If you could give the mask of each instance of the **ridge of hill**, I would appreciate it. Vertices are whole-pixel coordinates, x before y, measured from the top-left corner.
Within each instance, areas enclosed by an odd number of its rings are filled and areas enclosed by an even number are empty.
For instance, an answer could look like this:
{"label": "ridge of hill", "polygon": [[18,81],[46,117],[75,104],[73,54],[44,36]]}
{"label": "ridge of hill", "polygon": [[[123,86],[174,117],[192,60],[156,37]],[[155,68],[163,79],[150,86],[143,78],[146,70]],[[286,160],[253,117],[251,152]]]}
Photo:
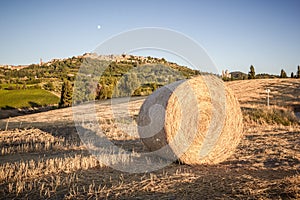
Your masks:
{"label": "ridge of hill", "polygon": [[247,76],[247,74],[240,71],[232,71],[234,72],[230,72],[231,76],[234,80],[240,80],[247,79],[248,74]]}
{"label": "ridge of hill", "polygon": [[[15,66],[7,65],[0,66],[0,78],[6,78],[2,75],[7,75],[10,77],[28,78],[32,76],[36,76],[36,78],[48,78],[50,74],[55,76],[53,77],[61,77],[66,74],[63,72],[77,72],[78,68],[84,63],[85,59],[91,59],[95,60],[108,61],[119,64],[125,64],[137,66],[137,65],[150,64],[163,64],[184,73],[194,74],[199,72],[197,70],[193,70],[185,66],[179,65],[173,62],[170,62],[163,58],[157,58],[149,56],[145,57],[125,54],[119,55],[99,55],[95,53],[85,53],[85,54],[62,59],[53,59],[47,62],[36,64]],[[53,69],[62,74],[57,76],[53,70]],[[33,74],[25,73],[27,72],[33,72]],[[49,74],[44,73],[49,71]]]}

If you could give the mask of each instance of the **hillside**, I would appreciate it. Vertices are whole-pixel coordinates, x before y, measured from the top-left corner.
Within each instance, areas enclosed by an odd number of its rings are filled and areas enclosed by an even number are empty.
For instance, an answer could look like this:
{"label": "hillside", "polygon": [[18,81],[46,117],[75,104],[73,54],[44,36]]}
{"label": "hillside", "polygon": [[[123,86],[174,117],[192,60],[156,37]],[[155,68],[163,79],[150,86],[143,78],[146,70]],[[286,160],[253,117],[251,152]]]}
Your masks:
{"label": "hillside", "polygon": [[[54,59],[46,63],[34,64],[24,67],[11,67],[13,68],[4,67],[0,68],[0,91],[8,90],[15,91],[15,93],[22,93],[20,90],[25,90],[23,93],[31,93],[30,89],[44,89],[60,97],[63,80],[68,79],[73,86],[76,77],[78,87],[85,89],[74,96],[83,101],[98,99],[105,99],[114,97],[135,96],[142,96],[151,94],[157,88],[175,81],[189,78],[200,73],[198,71],[166,61],[164,58],[157,58],[128,55],[111,55],[83,54],[85,55],[64,59]],[[20,103],[14,105],[6,103],[5,99],[0,98],[0,109],[9,108],[35,107],[39,105],[44,105],[44,103],[29,104],[29,102],[36,102],[29,98],[19,98]],[[93,94],[91,87],[96,87],[90,83],[98,82],[97,88]],[[36,99],[37,102],[45,102],[45,99]],[[54,103],[51,100],[48,105]]]}
{"label": "hillside", "polygon": [[266,89],[270,89],[270,106],[287,108],[292,110],[298,108],[300,105],[300,79],[257,79],[253,80],[242,80],[238,81],[226,82],[226,85],[230,87],[234,91],[236,96],[239,100],[242,107],[248,108],[259,107],[261,108],[266,106],[267,102],[267,94]]}
{"label": "hillside", "polygon": [[[230,79],[223,79],[227,81],[232,80],[247,80],[248,78],[248,74],[245,73],[240,71],[235,71],[228,73],[232,76],[231,77]],[[260,74],[256,74],[255,77],[257,79],[271,79],[278,78],[281,76],[277,75],[270,74],[264,73],[258,73]]]}
{"label": "hillside", "polygon": [[45,90],[39,89],[31,89],[29,90],[0,90],[0,108],[4,109],[17,108],[38,107],[53,105],[57,104],[60,98],[56,96],[49,92]]}
{"label": "hillside", "polygon": [[247,79],[248,75],[242,72],[238,71],[233,71],[235,72],[230,72],[231,76],[233,79],[234,80],[240,80]]}
{"label": "hillside", "polygon": [[81,56],[73,56],[72,58],[60,59],[53,59],[48,62],[37,64],[32,64],[25,67],[18,68],[18,67],[9,68],[5,67],[0,68],[0,76],[1,84],[5,83],[18,83],[34,84],[51,80],[52,83],[55,79],[60,80],[60,79],[74,76],[78,71],[79,68],[84,66],[93,67],[98,64],[97,62],[101,61],[105,61],[109,64],[105,67],[111,68],[106,70],[113,71],[117,75],[121,75],[125,74],[134,67],[141,66],[150,66],[154,67],[158,65],[168,67],[183,74],[183,76],[191,76],[199,73],[198,71],[187,68],[189,67],[181,66],[173,62],[169,62],[163,58],[158,58],[128,55],[99,55],[90,53],[86,53]]}

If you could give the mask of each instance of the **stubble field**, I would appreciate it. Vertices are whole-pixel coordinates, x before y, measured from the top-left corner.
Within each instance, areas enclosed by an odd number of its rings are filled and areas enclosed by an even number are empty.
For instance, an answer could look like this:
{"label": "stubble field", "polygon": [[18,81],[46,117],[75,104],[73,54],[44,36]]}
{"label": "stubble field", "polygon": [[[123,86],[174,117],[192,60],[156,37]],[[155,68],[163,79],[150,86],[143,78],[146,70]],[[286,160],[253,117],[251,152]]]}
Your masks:
{"label": "stubble field", "polygon": [[[244,136],[234,154],[226,161],[216,165],[191,166],[174,163],[160,170],[148,173],[134,174],[118,171],[101,163],[88,152],[78,136],[73,120],[72,108],[68,108],[0,120],[0,199],[18,198],[43,199],[296,199],[300,198],[300,127],[292,112],[298,111],[300,103],[300,81],[295,79],[273,79],[271,80],[258,80],[236,81],[226,83],[235,93],[240,102],[244,117]],[[128,135],[119,126],[126,121],[121,112],[112,114],[108,101],[96,102],[97,114],[101,129],[105,132],[106,136],[117,145],[140,154],[145,150],[142,144],[135,133]],[[132,98],[129,108],[132,118],[136,117],[145,97]],[[266,108],[266,88],[270,88],[270,109]],[[277,120],[278,116],[267,110],[280,110],[282,120]],[[121,100],[115,110],[119,110],[125,103]],[[124,163],[130,162],[130,158],[123,157]],[[259,116],[266,113],[265,117]]]}

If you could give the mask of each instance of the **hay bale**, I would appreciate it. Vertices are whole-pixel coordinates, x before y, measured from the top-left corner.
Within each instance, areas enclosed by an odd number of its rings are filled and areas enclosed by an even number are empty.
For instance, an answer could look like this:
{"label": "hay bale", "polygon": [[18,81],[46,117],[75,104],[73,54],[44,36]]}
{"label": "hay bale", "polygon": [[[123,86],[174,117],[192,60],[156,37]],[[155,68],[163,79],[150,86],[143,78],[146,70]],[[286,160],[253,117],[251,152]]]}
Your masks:
{"label": "hay bale", "polygon": [[230,156],[237,146],[242,136],[242,115],[239,104],[230,90],[224,86],[223,81],[215,76],[208,75],[206,76],[200,76],[187,80],[179,81],[161,88],[156,91],[146,99],[141,108],[137,121],[139,134],[144,144],[149,150],[158,155],[168,159],[178,159],[182,162],[188,164],[215,164],[223,161]]}

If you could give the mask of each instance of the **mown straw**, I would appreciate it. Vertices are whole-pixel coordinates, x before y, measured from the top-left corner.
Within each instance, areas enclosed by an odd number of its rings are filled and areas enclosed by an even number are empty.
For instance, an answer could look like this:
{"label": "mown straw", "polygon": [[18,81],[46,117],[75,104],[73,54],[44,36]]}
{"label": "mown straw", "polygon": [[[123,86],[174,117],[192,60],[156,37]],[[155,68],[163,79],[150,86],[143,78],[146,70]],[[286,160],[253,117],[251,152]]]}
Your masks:
{"label": "mown straw", "polygon": [[224,86],[223,81],[213,75],[200,76],[184,81],[177,82],[159,89],[147,98],[141,108],[138,119],[139,131],[140,136],[144,144],[152,151],[163,157],[170,159],[174,157],[187,164],[214,164],[223,161],[230,156],[238,144],[242,136],[242,115],[239,104],[230,90]]}

